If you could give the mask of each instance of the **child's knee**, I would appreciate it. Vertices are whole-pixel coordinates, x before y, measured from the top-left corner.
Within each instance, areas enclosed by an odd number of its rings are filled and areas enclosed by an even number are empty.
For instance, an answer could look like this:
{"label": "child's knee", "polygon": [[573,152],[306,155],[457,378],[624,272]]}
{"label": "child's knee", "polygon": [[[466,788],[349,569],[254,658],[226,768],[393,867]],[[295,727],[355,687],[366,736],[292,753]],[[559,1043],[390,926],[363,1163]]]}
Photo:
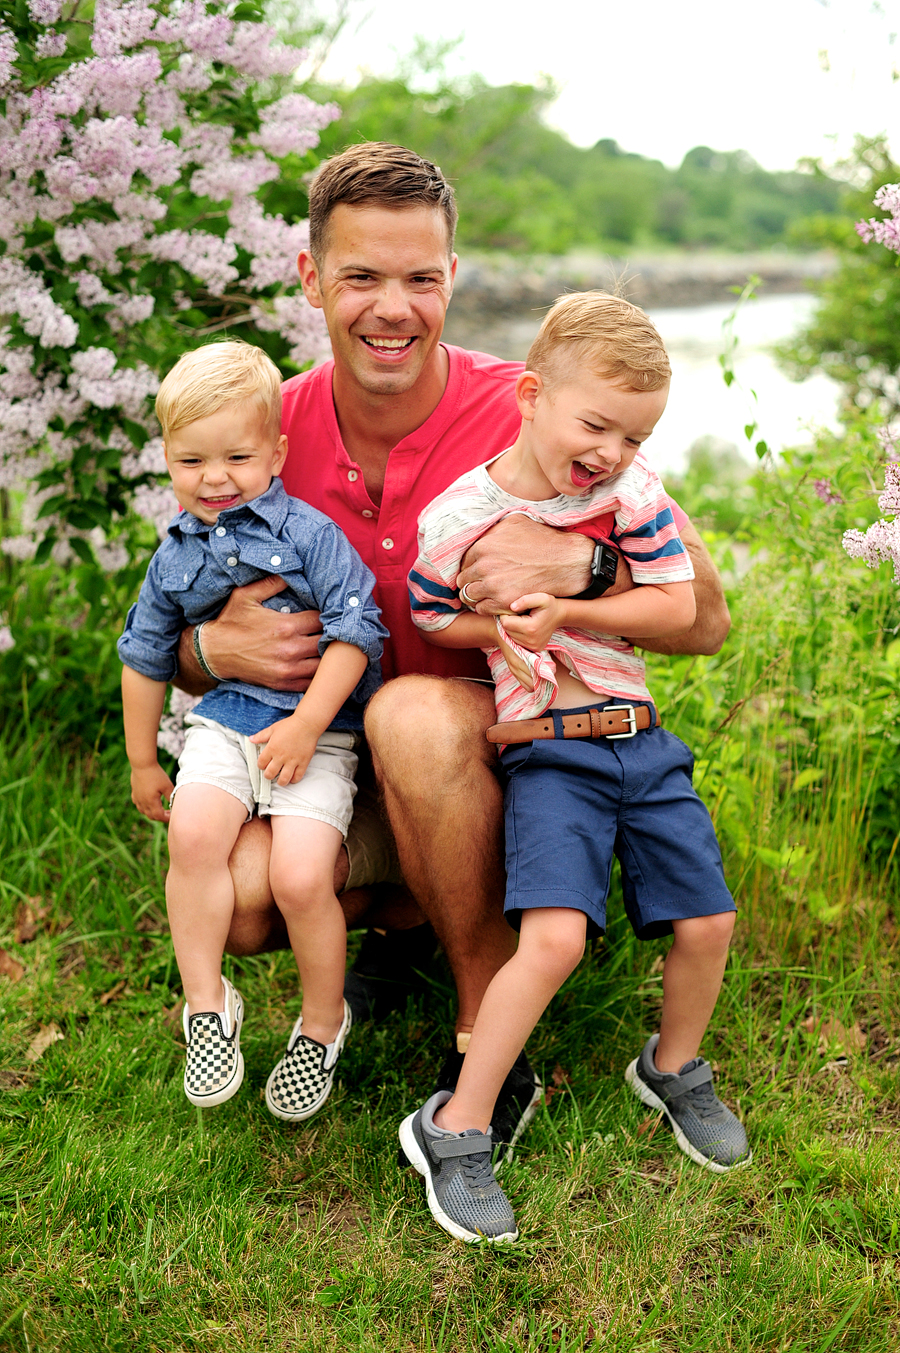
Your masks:
{"label": "child's knee", "polygon": [[735,925],[736,914],[733,910],[705,916],[701,916],[673,921],[675,942],[681,949],[698,953],[718,954],[727,949],[730,943]]}
{"label": "child's knee", "polygon": [[522,937],[520,941],[520,948],[529,960],[554,977],[560,985],[578,965],[584,953],[586,933],[585,917],[580,913],[559,910],[548,912],[551,923],[547,923],[547,912],[539,923],[528,924],[528,912],[523,916]]}
{"label": "child's knee", "polygon": [[230,847],[224,845],[219,834],[210,832],[208,824],[199,816],[185,813],[171,817],[168,832],[168,848],[171,866],[178,868],[188,868],[195,872],[198,868],[208,868],[227,865]]}

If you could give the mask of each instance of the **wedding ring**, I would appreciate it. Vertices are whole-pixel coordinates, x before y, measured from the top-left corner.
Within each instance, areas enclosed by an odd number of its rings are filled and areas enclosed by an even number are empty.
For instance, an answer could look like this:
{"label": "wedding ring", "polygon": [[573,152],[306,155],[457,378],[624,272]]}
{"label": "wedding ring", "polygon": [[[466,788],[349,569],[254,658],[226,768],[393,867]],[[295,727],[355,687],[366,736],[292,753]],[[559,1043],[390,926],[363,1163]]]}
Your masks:
{"label": "wedding ring", "polygon": [[467,589],[470,584],[465,584],[460,591],[460,597],[466,604],[472,607],[476,606],[478,603],[473,599],[467,595]]}

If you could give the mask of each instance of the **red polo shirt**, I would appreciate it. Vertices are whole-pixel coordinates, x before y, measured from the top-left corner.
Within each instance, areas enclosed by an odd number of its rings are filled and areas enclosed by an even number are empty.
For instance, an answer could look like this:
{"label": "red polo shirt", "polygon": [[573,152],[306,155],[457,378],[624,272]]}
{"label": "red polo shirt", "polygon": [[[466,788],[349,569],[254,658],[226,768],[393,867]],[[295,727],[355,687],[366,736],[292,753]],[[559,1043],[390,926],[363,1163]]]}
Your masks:
{"label": "red polo shirt", "polygon": [[[283,432],[288,438],[289,454],[281,475],[287,491],[330,516],[342,529],[377,579],[375,594],[391,637],[386,643],[382,663],[385,678],[416,672],[445,676],[488,677],[487,663],[480,651],[440,649],[427,644],[412,622],[406,580],[417,556],[417,528],[420,512],[458,477],[503,451],[515,441],[521,424],[513,391],[523,363],[501,361],[488,355],[445,345],[449,360],[449,377],[442,399],[427,421],[394,447],[389,456],[381,506],[370,501],[359,466],[349,456],[341,439],[332,396],[333,361],[288,380],[283,387]],[[673,505],[679,526],[688,519]]]}

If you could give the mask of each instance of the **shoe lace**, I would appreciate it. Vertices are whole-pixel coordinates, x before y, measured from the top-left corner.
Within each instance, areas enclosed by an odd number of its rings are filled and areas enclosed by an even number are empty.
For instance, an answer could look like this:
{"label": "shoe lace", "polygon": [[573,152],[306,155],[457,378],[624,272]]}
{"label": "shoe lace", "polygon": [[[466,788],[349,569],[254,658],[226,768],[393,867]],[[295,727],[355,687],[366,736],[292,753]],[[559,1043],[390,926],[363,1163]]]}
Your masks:
{"label": "shoe lace", "polygon": [[490,1154],[486,1152],[480,1152],[459,1158],[459,1165],[468,1183],[478,1188],[486,1188],[497,1185],[493,1173]]}

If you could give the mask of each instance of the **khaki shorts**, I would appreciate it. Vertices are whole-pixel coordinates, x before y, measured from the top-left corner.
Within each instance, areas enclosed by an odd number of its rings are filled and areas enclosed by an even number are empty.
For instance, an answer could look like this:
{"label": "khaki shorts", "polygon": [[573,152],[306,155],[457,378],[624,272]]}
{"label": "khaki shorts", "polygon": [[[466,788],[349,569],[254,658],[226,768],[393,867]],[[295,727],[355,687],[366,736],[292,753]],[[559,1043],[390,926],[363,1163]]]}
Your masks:
{"label": "khaki shorts", "polygon": [[345,841],[350,867],[350,871],[345,889],[369,886],[380,883],[402,884],[403,880],[395,843],[387,818],[380,804],[372,765],[365,740],[359,745],[358,792],[354,805],[353,818]]}
{"label": "khaki shorts", "polygon": [[305,773],[299,783],[283,786],[266,779],[256,764],[260,748],[245,736],[228,729],[219,723],[191,713],[184,719],[187,729],[184,749],[180,758],[175,790],[188,783],[210,784],[225,790],[245,806],[249,821],[255,808],[260,815],[296,816],[323,821],[335,827],[346,838],[353,811],[358,759],[353,749],[361,739],[352,732],[326,732],[321,736]]}

